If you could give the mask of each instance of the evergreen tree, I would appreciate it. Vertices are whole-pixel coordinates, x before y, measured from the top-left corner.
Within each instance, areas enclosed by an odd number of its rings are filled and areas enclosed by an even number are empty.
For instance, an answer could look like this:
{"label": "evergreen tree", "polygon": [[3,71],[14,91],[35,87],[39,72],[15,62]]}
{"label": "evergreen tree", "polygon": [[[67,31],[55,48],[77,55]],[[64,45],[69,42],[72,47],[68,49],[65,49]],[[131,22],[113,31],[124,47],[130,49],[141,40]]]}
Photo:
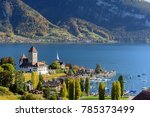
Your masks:
{"label": "evergreen tree", "polygon": [[68,90],[69,83],[69,79],[67,78],[65,78],[65,82],[67,90]]}
{"label": "evergreen tree", "polygon": [[33,89],[36,89],[39,82],[39,77],[37,72],[32,72],[31,80],[32,82]]}
{"label": "evergreen tree", "polygon": [[75,80],[75,99],[77,100],[81,97],[81,93],[80,80],[81,79],[77,78]]}
{"label": "evergreen tree", "polygon": [[105,100],[105,83],[104,82],[100,82],[99,89],[99,100]]}
{"label": "evergreen tree", "polygon": [[37,90],[38,90],[42,91],[43,89],[44,79],[43,81],[43,77],[40,73],[39,78],[39,82],[37,86]]}
{"label": "evergreen tree", "polygon": [[60,93],[61,97],[65,99],[67,98],[68,92],[66,87],[66,83],[64,82],[63,81],[62,87]]}
{"label": "evergreen tree", "polygon": [[89,96],[90,90],[90,79],[88,78],[86,78],[85,83],[85,92],[87,96]]}
{"label": "evergreen tree", "polygon": [[121,98],[124,94],[124,78],[121,74],[121,76],[119,76],[118,81],[120,82],[121,90]]}
{"label": "evergreen tree", "polygon": [[15,74],[15,89],[13,89],[17,92],[15,93],[23,93],[24,92],[24,88],[25,78],[22,72],[17,71]]}
{"label": "evergreen tree", "polygon": [[120,81],[116,82],[116,100],[120,100],[121,96],[121,91],[120,82],[118,82]]}
{"label": "evergreen tree", "polygon": [[74,99],[75,89],[74,91],[75,86],[74,79],[70,79],[69,82],[69,98],[70,100],[74,100]]}
{"label": "evergreen tree", "polygon": [[48,99],[50,98],[50,89],[51,88],[47,87],[43,90],[44,96],[47,100]]}
{"label": "evergreen tree", "polygon": [[85,81],[84,83],[84,78],[82,78],[81,77],[80,82],[81,91],[84,92],[84,91],[85,87],[84,89],[85,83],[84,85]]}
{"label": "evergreen tree", "polygon": [[111,94],[111,98],[112,100],[116,100],[116,82],[113,82],[112,85]]}
{"label": "evergreen tree", "polygon": [[102,70],[101,65],[97,64],[95,69],[95,73],[98,74],[102,72]]}
{"label": "evergreen tree", "polygon": [[0,86],[8,87],[8,89],[11,85],[13,81],[13,76],[12,72],[8,71],[9,70],[5,70],[1,72],[0,73]]}

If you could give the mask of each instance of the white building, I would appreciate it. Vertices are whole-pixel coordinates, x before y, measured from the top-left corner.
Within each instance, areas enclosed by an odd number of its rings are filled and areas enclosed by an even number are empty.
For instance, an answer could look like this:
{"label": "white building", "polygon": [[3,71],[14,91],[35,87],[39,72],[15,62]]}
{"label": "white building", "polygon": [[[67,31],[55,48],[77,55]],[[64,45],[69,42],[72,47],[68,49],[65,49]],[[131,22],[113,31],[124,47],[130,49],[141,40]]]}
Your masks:
{"label": "white building", "polygon": [[38,52],[35,47],[32,46],[29,51],[28,56],[28,58],[23,54],[20,59],[19,64],[19,66],[22,71],[29,72],[36,71],[40,74],[47,74],[48,72],[48,66],[44,61],[40,62],[38,60]]}

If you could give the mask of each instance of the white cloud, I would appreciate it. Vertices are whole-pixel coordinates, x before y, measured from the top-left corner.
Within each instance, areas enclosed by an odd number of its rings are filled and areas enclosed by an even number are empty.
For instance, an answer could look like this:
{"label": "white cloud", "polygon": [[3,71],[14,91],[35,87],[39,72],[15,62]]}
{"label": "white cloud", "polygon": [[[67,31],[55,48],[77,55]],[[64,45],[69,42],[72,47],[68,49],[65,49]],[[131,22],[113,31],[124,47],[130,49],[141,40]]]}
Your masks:
{"label": "white cloud", "polygon": [[146,0],[144,1],[150,2],[150,0]]}

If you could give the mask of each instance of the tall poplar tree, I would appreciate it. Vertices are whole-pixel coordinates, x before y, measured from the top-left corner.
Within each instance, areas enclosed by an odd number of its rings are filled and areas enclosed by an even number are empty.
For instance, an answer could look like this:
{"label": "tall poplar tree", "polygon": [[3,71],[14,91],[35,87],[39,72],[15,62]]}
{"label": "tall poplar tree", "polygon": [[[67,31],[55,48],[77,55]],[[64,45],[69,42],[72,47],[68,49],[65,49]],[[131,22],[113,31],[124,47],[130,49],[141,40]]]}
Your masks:
{"label": "tall poplar tree", "polygon": [[113,82],[112,85],[111,94],[111,98],[112,100],[116,100],[116,82]]}
{"label": "tall poplar tree", "polygon": [[118,82],[120,81],[116,82],[116,100],[120,100],[121,98],[121,91],[120,82]]}
{"label": "tall poplar tree", "polygon": [[84,89],[85,85],[84,78],[80,78],[80,83],[81,91],[84,92],[84,91],[85,87]]}
{"label": "tall poplar tree", "polygon": [[104,82],[100,82],[99,89],[99,100],[105,100],[105,83]]}
{"label": "tall poplar tree", "polygon": [[74,79],[69,79],[69,88],[68,86],[69,98],[70,100],[74,100],[74,99],[75,89],[74,91],[75,87]]}
{"label": "tall poplar tree", "polygon": [[90,90],[90,78],[86,78],[85,83],[85,92],[87,96],[89,96]]}
{"label": "tall poplar tree", "polygon": [[36,89],[39,82],[39,77],[37,72],[32,72],[31,78],[33,89]]}
{"label": "tall poplar tree", "polygon": [[61,91],[60,92],[61,97],[64,99],[66,99],[68,95],[68,92],[66,87],[66,83],[64,82],[63,82]]}
{"label": "tall poplar tree", "polygon": [[81,79],[77,78],[75,80],[75,100],[77,100],[81,97],[81,93],[80,80]]}
{"label": "tall poplar tree", "polygon": [[119,76],[118,81],[120,82],[121,92],[121,98],[124,94],[124,78],[121,74],[121,76]]}

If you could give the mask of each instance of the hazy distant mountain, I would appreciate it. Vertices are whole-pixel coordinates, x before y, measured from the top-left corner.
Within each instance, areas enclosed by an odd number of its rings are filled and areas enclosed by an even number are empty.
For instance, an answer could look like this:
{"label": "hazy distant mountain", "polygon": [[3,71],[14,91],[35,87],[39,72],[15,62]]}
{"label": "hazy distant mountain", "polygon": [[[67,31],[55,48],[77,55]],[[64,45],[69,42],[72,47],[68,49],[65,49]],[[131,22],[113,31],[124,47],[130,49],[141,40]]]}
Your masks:
{"label": "hazy distant mountain", "polygon": [[145,0],[0,0],[0,41],[3,39],[1,38],[7,36],[11,37],[15,34],[24,37],[31,38],[40,42],[50,42],[48,41],[54,42],[58,41],[62,42],[67,41],[83,41],[110,42],[114,38],[119,41],[123,42],[148,41],[150,40],[150,2],[146,2]]}
{"label": "hazy distant mountain", "polygon": [[[24,0],[26,3],[35,9],[48,19],[50,21],[56,24],[60,21],[62,21],[71,17],[75,17],[86,20],[87,21],[102,27],[109,29],[113,33],[116,38],[121,40],[122,41],[126,40],[128,41],[132,40],[133,41],[139,41],[141,37],[137,36],[142,34],[142,41],[150,37],[149,31],[150,25],[150,3],[143,0]],[[130,35],[128,39],[127,39],[126,35]],[[119,38],[122,37],[121,39]]]}
{"label": "hazy distant mountain", "polygon": [[[42,42],[52,42],[77,41],[81,38],[70,33],[65,29],[60,27],[53,24],[45,18],[39,13],[35,10],[34,10],[30,7],[20,0],[0,0],[0,40],[1,42],[4,41],[8,39],[3,37],[11,37],[10,41],[13,41],[20,40],[15,38],[19,38],[24,40],[21,41],[26,41],[23,38],[24,37],[28,38],[28,41],[31,37],[33,41]],[[108,41],[109,39],[109,38],[105,36],[107,38],[101,38],[94,37],[88,40],[100,41],[104,39],[104,40]],[[100,35],[99,33],[97,36],[101,37],[101,33]],[[84,32],[80,34],[84,35]],[[14,35],[18,35],[17,37],[15,36],[14,38]],[[32,3],[34,4],[35,2],[33,1]],[[85,40],[83,41],[86,41],[86,38],[84,38]],[[103,33],[102,36],[104,37],[104,35]],[[108,35],[107,32],[105,34]],[[88,26],[90,24],[89,22]],[[3,39],[3,38],[6,39],[4,40]]]}

